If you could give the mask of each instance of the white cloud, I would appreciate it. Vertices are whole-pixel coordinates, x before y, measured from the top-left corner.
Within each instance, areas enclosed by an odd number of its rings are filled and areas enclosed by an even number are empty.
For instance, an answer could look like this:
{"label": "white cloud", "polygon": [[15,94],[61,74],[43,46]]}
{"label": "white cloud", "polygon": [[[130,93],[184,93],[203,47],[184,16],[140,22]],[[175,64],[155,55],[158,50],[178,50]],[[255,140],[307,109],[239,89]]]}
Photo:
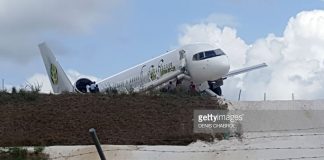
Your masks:
{"label": "white cloud", "polygon": [[224,27],[223,29],[219,28],[216,24],[212,23],[204,23],[200,24],[190,25],[185,25],[181,34],[179,38],[179,41],[180,45],[183,45],[196,42],[207,42],[218,47],[219,47],[225,51],[228,55],[231,61],[232,66],[236,68],[241,67],[244,63],[245,65],[245,53],[248,48],[247,44],[241,39],[236,35],[236,30],[228,27]]}
{"label": "white cloud", "polygon": [[[50,81],[49,80],[48,75],[39,73],[37,73],[27,79],[27,84],[34,85],[34,86],[39,85],[41,86],[41,93],[48,93],[53,92]],[[82,74],[75,70],[71,70],[71,69],[66,72],[66,73],[73,85],[79,78],[88,78],[93,81],[99,81],[100,79],[96,77],[88,75],[86,75]]]}
{"label": "white cloud", "polygon": [[252,100],[263,99],[263,93],[266,92],[268,99],[291,99],[291,93],[295,93],[295,98],[304,99],[310,99],[323,98],[324,92],[323,83],[324,85],[324,32],[322,28],[324,28],[324,10],[315,10],[313,11],[306,11],[299,13],[296,17],[292,17],[289,21],[282,37],[277,37],[271,34],[264,38],[259,39],[255,43],[248,45],[236,35],[236,29],[225,27],[221,30],[216,24],[210,23],[206,23],[191,25],[187,25],[179,39],[179,43],[182,44],[200,41],[208,42],[220,47],[228,54],[231,64],[235,67],[247,66],[264,62],[268,63],[269,67],[264,69],[251,72],[242,77],[242,79],[238,78],[230,79],[226,80],[223,88],[225,95],[231,99],[237,99],[238,90],[243,88],[242,99]]}
{"label": "white cloud", "polygon": [[44,93],[48,93],[53,92],[48,76],[44,74],[38,73],[37,73],[32,76],[33,77],[28,78],[26,83],[28,84],[26,85],[31,85],[35,86],[39,85],[41,87],[41,91],[39,92]]}
{"label": "white cloud", "polygon": [[37,48],[37,44],[43,41],[46,36],[53,33],[57,35],[64,35],[84,33],[91,31],[94,25],[98,23],[101,16],[105,15],[107,17],[106,13],[111,11],[119,2],[116,0],[94,0],[90,1],[86,0],[67,0],[69,1],[61,0],[30,0],[26,1],[16,0],[0,0],[0,56],[3,61],[5,57],[11,60],[17,60],[21,63],[29,59],[38,53]]}

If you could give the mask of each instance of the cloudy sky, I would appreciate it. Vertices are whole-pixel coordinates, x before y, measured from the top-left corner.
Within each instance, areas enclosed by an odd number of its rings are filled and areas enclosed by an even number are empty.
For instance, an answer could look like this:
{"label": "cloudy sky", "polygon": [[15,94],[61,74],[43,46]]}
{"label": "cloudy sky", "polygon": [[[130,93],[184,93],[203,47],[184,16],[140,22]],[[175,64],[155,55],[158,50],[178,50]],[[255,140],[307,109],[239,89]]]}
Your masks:
{"label": "cloudy sky", "polygon": [[290,99],[293,92],[296,99],[315,99],[324,98],[324,0],[229,0],[225,1],[205,0],[198,1],[190,0],[183,0],[173,1],[169,0],[159,1],[139,0],[135,1],[121,0],[65,0],[0,0],[0,78],[5,79],[6,87],[17,86],[24,86],[26,82],[42,84],[45,92],[50,90],[50,86],[42,60],[37,47],[39,43],[46,41],[56,55],[62,66],[68,73],[71,79],[74,80],[81,76],[92,76],[92,78],[104,78],[127,68],[187,43],[198,42],[208,42],[223,49],[228,55],[233,69],[263,62],[270,64],[268,68],[226,80],[223,89],[226,99],[237,99],[239,90],[242,89],[242,100],[263,100],[263,93],[267,93],[268,99]]}

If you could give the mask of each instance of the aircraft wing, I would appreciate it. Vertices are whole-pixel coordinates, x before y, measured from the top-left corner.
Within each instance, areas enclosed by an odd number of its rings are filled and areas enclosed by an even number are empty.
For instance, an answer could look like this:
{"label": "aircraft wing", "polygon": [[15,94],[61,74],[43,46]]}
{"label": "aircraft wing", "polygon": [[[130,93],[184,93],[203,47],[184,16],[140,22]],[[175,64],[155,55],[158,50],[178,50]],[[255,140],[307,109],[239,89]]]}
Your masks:
{"label": "aircraft wing", "polygon": [[263,63],[256,65],[243,68],[231,71],[223,78],[225,78],[240,74],[251,71],[257,69],[264,68],[262,67],[267,67],[267,64],[266,63]]}

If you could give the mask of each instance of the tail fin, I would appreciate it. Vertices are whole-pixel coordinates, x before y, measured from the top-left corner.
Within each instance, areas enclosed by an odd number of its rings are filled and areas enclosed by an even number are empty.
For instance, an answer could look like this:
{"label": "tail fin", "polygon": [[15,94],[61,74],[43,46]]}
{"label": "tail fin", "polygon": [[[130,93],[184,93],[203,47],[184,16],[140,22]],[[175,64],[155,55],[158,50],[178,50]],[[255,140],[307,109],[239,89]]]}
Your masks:
{"label": "tail fin", "polygon": [[39,46],[40,52],[42,56],[49,79],[53,89],[54,93],[61,93],[65,91],[69,92],[73,92],[74,91],[73,87],[74,88],[71,82],[60,65],[51,51],[47,46],[46,43],[40,43]]}

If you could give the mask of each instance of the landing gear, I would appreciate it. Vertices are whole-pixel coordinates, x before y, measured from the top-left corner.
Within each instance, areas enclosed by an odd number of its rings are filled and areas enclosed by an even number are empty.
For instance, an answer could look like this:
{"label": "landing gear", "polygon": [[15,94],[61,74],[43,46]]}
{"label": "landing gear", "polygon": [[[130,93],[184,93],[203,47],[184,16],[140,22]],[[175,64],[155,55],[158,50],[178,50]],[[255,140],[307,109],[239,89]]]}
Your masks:
{"label": "landing gear", "polygon": [[223,84],[222,81],[223,80],[220,80],[216,81],[210,81],[208,82],[210,90],[212,91],[219,96],[222,96],[222,90],[220,86]]}
{"label": "landing gear", "polygon": [[217,87],[213,90],[218,96],[222,96],[222,91],[221,87]]}

